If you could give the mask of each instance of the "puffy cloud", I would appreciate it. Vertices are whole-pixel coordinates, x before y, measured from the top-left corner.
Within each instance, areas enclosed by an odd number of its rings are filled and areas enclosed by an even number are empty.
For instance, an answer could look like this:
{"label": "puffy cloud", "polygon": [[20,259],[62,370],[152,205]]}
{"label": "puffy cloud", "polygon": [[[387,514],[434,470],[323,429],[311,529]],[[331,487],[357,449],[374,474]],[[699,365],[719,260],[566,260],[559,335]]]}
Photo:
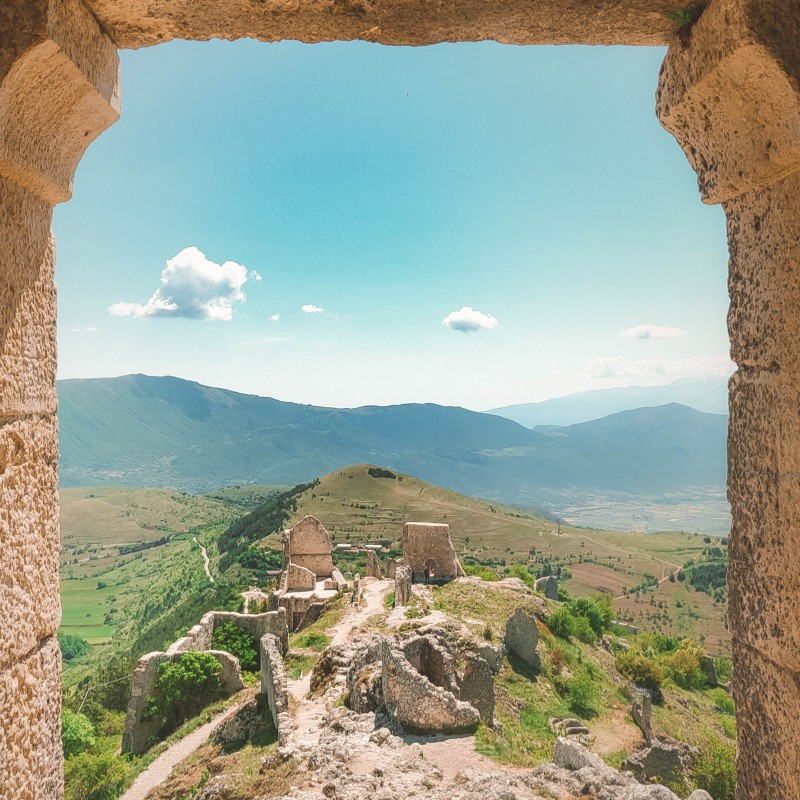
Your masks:
{"label": "puffy cloud", "polygon": [[280,320],[280,314],[274,314],[269,317],[270,322],[279,322]]}
{"label": "puffy cloud", "polygon": [[588,363],[586,373],[594,377],[606,378],[625,377],[635,378],[667,376],[676,378],[685,377],[728,376],[734,371],[735,366],[728,356],[696,356],[672,360],[663,358],[633,359],[611,356],[604,356],[593,359]]}
{"label": "puffy cloud", "polygon": [[460,310],[452,312],[446,316],[442,322],[442,325],[461,332],[475,332],[480,330],[497,328],[498,324],[497,319],[493,316],[474,309],[468,306],[464,306]]}
{"label": "puffy cloud", "polygon": [[248,278],[255,281],[260,281],[264,278],[259,272],[255,270],[251,270],[248,274]]}
{"label": "puffy cloud", "polygon": [[306,313],[321,313],[325,311],[322,307],[312,304],[306,304],[302,306],[302,311]]}
{"label": "puffy cloud", "polygon": [[644,323],[620,331],[619,335],[624,338],[641,340],[656,339],[677,339],[685,337],[687,333],[686,329],[675,326],[668,326],[658,325],[651,323]]}
{"label": "puffy cloud", "polygon": [[174,258],[169,259],[161,275],[161,285],[144,304],[133,302],[119,302],[109,306],[109,313],[114,316],[130,316],[137,319],[149,317],[183,317],[194,319],[228,321],[232,319],[234,305],[245,301],[246,297],[242,289],[248,278],[248,270],[232,260],[219,264],[209,260],[197,247],[192,246],[180,251]]}

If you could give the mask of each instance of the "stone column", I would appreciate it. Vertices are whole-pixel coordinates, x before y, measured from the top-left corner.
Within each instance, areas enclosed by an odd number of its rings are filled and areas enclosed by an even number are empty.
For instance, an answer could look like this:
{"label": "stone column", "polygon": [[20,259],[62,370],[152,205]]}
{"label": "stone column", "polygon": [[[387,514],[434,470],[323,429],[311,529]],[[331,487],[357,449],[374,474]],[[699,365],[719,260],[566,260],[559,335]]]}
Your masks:
{"label": "stone column", "polygon": [[5,800],[53,800],[63,796],[60,730],[60,652],[54,634],[60,622],[56,394],[56,300],[54,280],[55,250],[50,228],[53,204],[70,198],[73,170],[89,142],[118,118],[118,62],[115,48],[78,0],[8,0],[0,11],[0,622],[0,792]]}
{"label": "stone column", "polygon": [[730,380],[730,406],[728,494],[733,514],[730,549],[728,620],[733,639],[734,671],[732,681],[738,722],[737,800],[793,800],[800,797],[800,88],[800,7],[795,0],[712,0],[693,28],[671,46],[662,70],[657,102],[660,121],[676,137],[696,171],[705,203],[722,203],[726,211],[730,257],[729,274],[730,309],[728,318],[732,355],[739,369]]}

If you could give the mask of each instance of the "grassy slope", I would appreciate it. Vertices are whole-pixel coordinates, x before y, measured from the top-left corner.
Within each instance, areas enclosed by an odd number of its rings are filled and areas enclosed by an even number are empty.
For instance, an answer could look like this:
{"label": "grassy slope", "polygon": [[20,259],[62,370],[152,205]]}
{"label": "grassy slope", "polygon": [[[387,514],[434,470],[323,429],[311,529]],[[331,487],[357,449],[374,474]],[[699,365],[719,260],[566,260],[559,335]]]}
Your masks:
{"label": "grassy slope", "polygon": [[[566,583],[569,592],[578,595],[607,590],[620,597],[623,587],[634,587],[647,572],[662,580],[708,546],[695,534],[670,532],[648,534],[563,527],[559,536],[557,523],[512,508],[460,495],[404,475],[401,480],[370,477],[367,465],[356,465],[322,477],[318,486],[300,496],[294,522],[306,513],[319,517],[337,542],[391,541],[398,547],[404,521],[448,522],[454,543],[461,556],[472,556],[482,560],[501,559],[508,563],[560,563],[572,570],[573,578]],[[714,654],[730,653],[729,639],[724,626],[725,606],[683,584],[665,581],[654,591],[640,597],[620,600],[616,607],[634,617],[635,623],[645,629],[696,637],[704,636],[707,648]],[[269,544],[278,545],[276,537]],[[529,549],[537,550],[532,558]],[[650,606],[651,595],[656,605]]]}

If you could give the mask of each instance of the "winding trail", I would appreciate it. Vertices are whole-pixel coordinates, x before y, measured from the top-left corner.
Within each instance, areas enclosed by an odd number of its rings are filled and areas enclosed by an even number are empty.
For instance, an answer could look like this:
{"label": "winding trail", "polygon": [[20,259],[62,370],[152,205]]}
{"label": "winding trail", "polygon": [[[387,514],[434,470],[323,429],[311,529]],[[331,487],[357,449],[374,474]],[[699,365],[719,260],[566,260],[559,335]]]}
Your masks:
{"label": "winding trail", "polygon": [[238,709],[238,704],[214,716],[210,721],[176,742],[150,764],[143,772],[139,774],[131,787],[122,796],[118,800],[144,800],[149,791],[165,782],[174,768],[182,761],[207,742],[212,731],[219,723],[229,716],[233,715]]}
{"label": "winding trail", "polygon": [[199,541],[196,536],[191,540],[196,543],[200,549],[204,562],[204,569],[207,576],[210,582],[214,584],[215,580],[210,571],[209,560],[206,549]]}

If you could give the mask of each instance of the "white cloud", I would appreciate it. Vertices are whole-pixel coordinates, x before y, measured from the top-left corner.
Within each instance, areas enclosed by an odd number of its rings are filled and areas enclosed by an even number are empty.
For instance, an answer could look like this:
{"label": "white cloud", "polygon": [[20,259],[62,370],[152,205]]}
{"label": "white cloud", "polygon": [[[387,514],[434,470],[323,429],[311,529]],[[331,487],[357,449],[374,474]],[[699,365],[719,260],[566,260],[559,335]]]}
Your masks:
{"label": "white cloud", "polygon": [[658,339],[678,339],[686,336],[688,330],[675,326],[666,326],[649,323],[644,323],[620,331],[619,335],[624,338],[641,340]]}
{"label": "white cloud", "polygon": [[593,359],[588,363],[586,373],[594,377],[605,378],[627,377],[632,378],[665,377],[688,377],[729,376],[736,367],[727,355],[718,356],[696,356],[673,360],[661,358],[639,359],[629,359],[612,356],[604,356]]}
{"label": "white cloud", "polygon": [[280,320],[280,314],[274,314],[269,317],[270,322],[279,322]]}
{"label": "white cloud", "polygon": [[251,270],[248,274],[248,278],[255,281],[261,281],[263,278],[261,274],[257,271],[255,270]]}
{"label": "white cloud", "polygon": [[321,313],[325,311],[322,307],[312,304],[306,304],[302,306],[302,311],[306,313]]}
{"label": "white cloud", "polygon": [[161,274],[161,285],[144,304],[133,302],[119,302],[109,306],[109,313],[113,316],[130,316],[138,319],[149,317],[182,317],[197,319],[228,321],[232,319],[234,305],[245,301],[246,297],[242,289],[248,278],[248,270],[240,264],[230,261],[219,264],[209,260],[197,247],[191,246],[179,252],[174,258],[170,259]]}
{"label": "white cloud", "polygon": [[475,332],[480,330],[497,328],[498,324],[497,319],[493,316],[474,309],[468,306],[464,306],[460,310],[452,312],[446,316],[442,322],[442,325],[461,332]]}
{"label": "white cloud", "polygon": [[90,324],[76,327],[70,330],[74,333],[97,333],[99,330],[98,326]]}

